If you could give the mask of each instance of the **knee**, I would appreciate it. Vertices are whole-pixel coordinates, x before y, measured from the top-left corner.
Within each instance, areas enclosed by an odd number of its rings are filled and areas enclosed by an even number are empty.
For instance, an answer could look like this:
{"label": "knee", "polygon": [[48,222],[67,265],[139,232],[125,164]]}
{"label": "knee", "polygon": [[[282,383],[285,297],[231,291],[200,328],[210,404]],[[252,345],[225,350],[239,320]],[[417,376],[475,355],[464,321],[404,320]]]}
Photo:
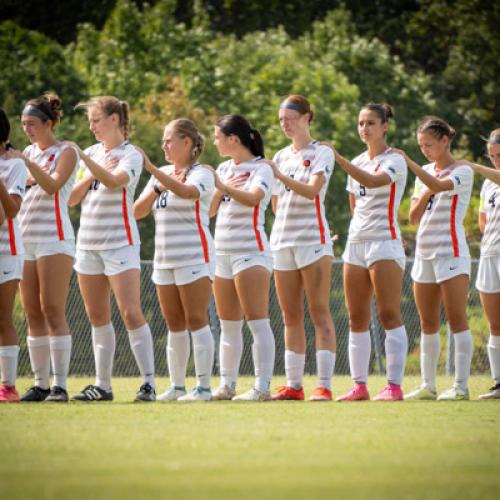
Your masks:
{"label": "knee", "polygon": [[128,330],[132,330],[137,328],[141,326],[145,323],[145,319],[141,309],[138,307],[125,307],[121,312],[122,318],[125,325]]}
{"label": "knee", "polygon": [[378,313],[379,320],[383,327],[387,330],[393,329],[401,326],[401,318],[399,310],[388,308],[381,308]]}
{"label": "knee", "polygon": [[309,313],[310,317],[317,332],[323,332],[321,331],[329,332],[332,328],[332,322],[331,315],[329,309],[322,307],[309,307]]}
{"label": "knee", "polygon": [[41,307],[42,313],[45,320],[50,328],[57,328],[65,321],[64,312],[64,306],[62,309],[59,305],[49,302],[46,303],[44,302]]}
{"label": "knee", "polygon": [[349,326],[351,331],[359,332],[360,331],[368,331],[370,324],[370,315],[359,311],[349,311]]}
{"label": "knee", "polygon": [[186,318],[186,322],[188,326],[191,331],[195,331],[203,327],[208,324],[208,313],[189,313]]}
{"label": "knee", "polygon": [[304,324],[304,314],[302,310],[295,310],[287,308],[282,310],[282,314],[284,325],[287,327],[291,327]]}
{"label": "knee", "polygon": [[432,334],[438,332],[440,328],[440,324],[439,320],[432,320],[424,318],[421,318],[421,319],[420,323],[422,332],[424,332],[428,334]]}

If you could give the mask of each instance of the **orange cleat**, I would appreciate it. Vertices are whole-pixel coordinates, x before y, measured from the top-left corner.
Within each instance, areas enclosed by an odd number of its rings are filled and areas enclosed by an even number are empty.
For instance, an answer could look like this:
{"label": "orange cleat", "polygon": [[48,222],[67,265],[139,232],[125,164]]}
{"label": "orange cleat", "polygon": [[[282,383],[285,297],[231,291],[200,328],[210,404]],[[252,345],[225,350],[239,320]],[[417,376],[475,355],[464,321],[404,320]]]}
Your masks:
{"label": "orange cleat", "polygon": [[309,401],[331,401],[332,399],[332,394],[331,390],[321,386],[317,387],[317,389],[316,387],[309,398]]}
{"label": "orange cleat", "polygon": [[272,400],[304,400],[305,396],[304,395],[304,390],[301,386],[299,390],[289,386],[281,386],[276,388],[277,391],[278,392],[271,397]]}

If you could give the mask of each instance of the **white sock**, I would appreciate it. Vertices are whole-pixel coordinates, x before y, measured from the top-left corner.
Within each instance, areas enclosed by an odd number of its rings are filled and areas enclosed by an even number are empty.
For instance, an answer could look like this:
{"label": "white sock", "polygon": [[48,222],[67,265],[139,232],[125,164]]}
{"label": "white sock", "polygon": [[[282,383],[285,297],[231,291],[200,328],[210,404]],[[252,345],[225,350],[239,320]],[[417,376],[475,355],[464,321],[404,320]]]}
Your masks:
{"label": "white sock", "polygon": [[187,330],[176,332],[169,331],[166,352],[171,385],[177,387],[185,387],[185,382],[187,366],[190,354],[190,341],[189,334]]}
{"label": "white sock", "polygon": [[291,387],[295,389],[300,389],[303,385],[303,378],[305,362],[305,353],[297,353],[289,350],[285,350],[285,369],[287,381],[287,386]]}
{"label": "white sock", "polygon": [[500,384],[500,335],[490,335],[488,345],[488,353],[490,364],[491,373],[494,380],[495,384]]}
{"label": "white sock", "polygon": [[252,320],[247,322],[253,336],[253,341],[252,350],[256,379],[255,384],[255,388],[261,392],[269,392],[274,369],[275,355],[275,342],[269,319]]}
{"label": "white sock", "polygon": [[144,383],[149,383],[153,388],[155,387],[154,372],[154,356],[152,335],[148,323],[145,324],[134,330],[128,330],[129,342],[138,366],[142,377],[143,377]]}
{"label": "white sock", "polygon": [[32,370],[34,374],[35,381],[35,385],[43,389],[48,389],[50,385],[50,358],[49,335],[37,337],[27,336],[27,342]]}
{"label": "white sock", "polygon": [[112,323],[103,326],[97,327],[92,326],[92,337],[94,356],[95,360],[96,378],[95,385],[104,390],[111,390],[111,378],[116,344],[115,331]]}
{"label": "white sock", "polygon": [[221,386],[225,385],[235,390],[243,348],[243,336],[242,334],[243,320],[238,321],[220,320],[221,330],[219,349],[219,355],[221,382]]}
{"label": "white sock", "polygon": [[396,385],[400,386],[403,378],[408,348],[408,343],[406,330],[404,325],[390,330],[386,330],[385,348],[386,356],[386,364],[387,380],[390,385]]}
{"label": "white sock", "polygon": [[467,390],[468,381],[470,374],[470,368],[472,359],[473,347],[473,340],[470,330],[468,330],[458,333],[454,333],[455,349],[455,382],[456,386],[463,390]]}
{"label": "white sock", "polygon": [[336,353],[328,350],[321,350],[316,352],[316,360],[318,379],[318,386],[331,390],[331,380],[333,376],[335,364],[336,357]]}
{"label": "white sock", "polygon": [[71,352],[71,348],[72,342],[71,335],[66,335],[62,336],[50,336],[50,352],[54,378],[53,385],[54,385],[67,389],[67,379],[69,371]]}
{"label": "white sock", "polygon": [[368,379],[368,374],[371,351],[371,339],[369,331],[358,333],[354,333],[350,331],[349,334],[349,359],[351,375],[352,378],[355,383],[361,383],[366,384]]}
{"label": "white sock", "polygon": [[214,341],[210,327],[207,325],[199,329],[191,332],[193,343],[193,349],[197,386],[204,388],[210,388],[210,381],[212,373],[214,358]]}
{"label": "white sock", "polygon": [[17,372],[17,368],[19,349],[19,345],[14,345],[10,346],[4,346],[0,347],[0,363],[1,383],[6,386],[13,387],[15,386]]}
{"label": "white sock", "polygon": [[435,392],[436,388],[436,382],[438,362],[440,354],[440,336],[439,332],[432,334],[425,334],[421,331],[420,348],[421,374],[424,386]]}

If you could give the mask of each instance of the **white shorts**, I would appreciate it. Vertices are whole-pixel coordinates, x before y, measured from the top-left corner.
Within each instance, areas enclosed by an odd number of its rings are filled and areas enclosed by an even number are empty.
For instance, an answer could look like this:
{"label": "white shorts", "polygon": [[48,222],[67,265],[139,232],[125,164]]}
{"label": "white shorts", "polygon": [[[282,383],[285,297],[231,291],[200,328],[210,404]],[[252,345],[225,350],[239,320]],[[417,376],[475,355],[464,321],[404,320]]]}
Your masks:
{"label": "white shorts", "polygon": [[96,275],[103,275],[110,276],[122,273],[131,269],[140,269],[140,245],[132,245],[128,246],[109,250],[85,250],[77,249],[76,254],[76,262],[74,266],[75,271],[81,274]]}
{"label": "white shorts", "polygon": [[332,245],[322,244],[317,245],[299,246],[286,247],[272,252],[273,258],[273,266],[275,271],[290,271],[300,269],[312,264],[325,256],[333,257],[333,249]]}
{"label": "white shorts", "polygon": [[153,269],[152,280],[156,285],[175,285],[180,286],[192,283],[204,277],[208,277],[212,282],[214,277],[215,265],[213,260],[208,263],[199,264],[170,269]]}
{"label": "white shorts", "polygon": [[469,257],[456,257],[429,259],[422,259],[416,256],[411,273],[412,280],[419,283],[440,283],[448,280],[463,274],[470,276],[471,262]]}
{"label": "white shorts", "polygon": [[227,279],[231,279],[241,272],[249,268],[257,266],[261,266],[265,268],[270,272],[272,272],[273,259],[271,255],[267,253],[260,253],[262,254],[238,255],[225,255],[217,254],[216,261],[215,275],[221,278]]}
{"label": "white shorts", "polygon": [[61,240],[47,243],[24,243],[25,252],[24,256],[24,260],[29,261],[35,261],[42,257],[50,256],[60,254],[68,255],[73,258],[75,257],[75,240]]}
{"label": "white shorts", "polygon": [[348,240],[342,257],[344,262],[352,265],[356,265],[367,269],[377,262],[384,260],[392,260],[396,262],[404,272],[406,263],[406,258],[402,244],[400,240],[367,241],[359,242],[351,242]]}
{"label": "white shorts", "polygon": [[22,280],[23,276],[23,271],[24,255],[0,255],[0,285],[8,282],[14,280]]}
{"label": "white shorts", "polygon": [[476,283],[476,287],[480,292],[487,293],[500,293],[500,255],[496,255],[494,256],[482,256],[479,261]]}

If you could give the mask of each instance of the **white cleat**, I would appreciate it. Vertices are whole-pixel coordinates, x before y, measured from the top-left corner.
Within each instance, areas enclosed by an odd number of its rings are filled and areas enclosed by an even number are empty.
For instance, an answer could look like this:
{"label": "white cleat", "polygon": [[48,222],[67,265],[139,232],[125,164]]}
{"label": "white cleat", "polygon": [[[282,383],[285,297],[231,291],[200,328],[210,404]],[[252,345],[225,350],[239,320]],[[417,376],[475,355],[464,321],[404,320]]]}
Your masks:
{"label": "white cleat", "polygon": [[442,401],[450,401],[469,400],[469,393],[468,389],[463,390],[455,386],[445,391],[438,396],[437,400]]}
{"label": "white cleat", "polygon": [[186,391],[184,387],[170,386],[166,391],[161,394],[157,396],[156,400],[159,401],[174,401],[185,395],[186,395]]}
{"label": "white cleat", "polygon": [[269,392],[262,392],[255,388],[252,388],[246,392],[232,398],[233,401],[267,401],[271,400],[271,396]]}
{"label": "white cleat", "polygon": [[418,400],[422,401],[427,400],[437,400],[437,394],[435,390],[429,388],[425,385],[421,385],[421,386],[409,393],[404,396],[404,400]]}
{"label": "white cleat", "polygon": [[228,386],[226,385],[222,385],[224,386],[219,386],[212,394],[212,400],[232,400],[236,395],[236,391]]}
{"label": "white cleat", "polygon": [[500,383],[490,388],[490,392],[483,394],[479,396],[479,399],[485,399],[483,400],[492,399],[500,399]]}
{"label": "white cleat", "polygon": [[178,398],[178,401],[187,402],[206,401],[210,401],[212,398],[212,396],[210,388],[204,388],[197,385],[191,392],[184,395]]}

